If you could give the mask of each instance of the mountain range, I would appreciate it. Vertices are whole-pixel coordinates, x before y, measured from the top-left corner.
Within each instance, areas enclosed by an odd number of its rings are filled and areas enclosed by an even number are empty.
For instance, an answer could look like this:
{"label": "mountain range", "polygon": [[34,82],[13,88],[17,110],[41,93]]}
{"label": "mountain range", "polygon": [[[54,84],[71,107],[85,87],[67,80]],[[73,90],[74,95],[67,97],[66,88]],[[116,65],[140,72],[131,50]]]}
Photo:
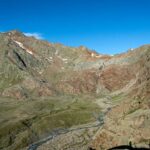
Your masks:
{"label": "mountain range", "polygon": [[[68,149],[69,150],[85,150],[90,149],[103,150],[122,145],[127,145],[130,141],[136,146],[147,147],[150,141],[150,52],[150,45],[145,45],[138,48],[129,50],[124,53],[112,56],[98,53],[83,46],[77,47],[70,47],[57,43],[53,43],[43,40],[39,40],[34,37],[25,36],[22,32],[15,30],[0,34],[0,149],[9,150],[14,150],[29,149],[30,145],[47,137],[53,132],[59,129],[69,129],[67,133],[59,135],[39,145],[36,149],[51,150],[55,149],[60,150]],[[102,119],[104,124],[97,126],[92,125]],[[81,130],[70,130],[73,128],[78,129],[82,126]]]}

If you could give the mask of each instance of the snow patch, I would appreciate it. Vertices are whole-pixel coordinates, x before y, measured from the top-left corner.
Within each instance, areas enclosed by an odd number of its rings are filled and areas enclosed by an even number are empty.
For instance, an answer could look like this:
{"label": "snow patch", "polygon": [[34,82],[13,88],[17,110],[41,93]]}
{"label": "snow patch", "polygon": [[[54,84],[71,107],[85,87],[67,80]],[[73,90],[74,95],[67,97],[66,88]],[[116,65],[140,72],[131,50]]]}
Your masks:
{"label": "snow patch", "polygon": [[39,71],[39,74],[42,74],[43,72],[44,71]]}
{"label": "snow patch", "polygon": [[96,55],[93,53],[91,53],[91,57],[94,57]]}
{"label": "snow patch", "polygon": [[47,58],[46,58],[49,62],[53,62],[53,58],[51,57]]}
{"label": "snow patch", "polygon": [[21,43],[17,41],[13,41],[21,47],[21,48],[25,49],[25,48],[22,43]]}
{"label": "snow patch", "polygon": [[59,54],[57,57],[61,59],[64,63],[68,63],[68,59],[66,58],[62,58]]}
{"label": "snow patch", "polygon": [[56,56],[58,54],[58,50],[56,50],[55,53]]}
{"label": "snow patch", "polygon": [[91,57],[95,58],[99,58],[103,55],[98,55],[94,53],[91,53]]}
{"label": "snow patch", "polygon": [[62,59],[63,61],[67,61],[69,59],[63,58]]}
{"label": "snow patch", "polygon": [[62,61],[67,64],[68,63],[68,59],[66,58],[62,58]]}
{"label": "snow patch", "polygon": [[28,49],[24,47],[23,43],[16,41],[14,41],[17,45],[23,49],[30,54],[33,55],[33,52]]}

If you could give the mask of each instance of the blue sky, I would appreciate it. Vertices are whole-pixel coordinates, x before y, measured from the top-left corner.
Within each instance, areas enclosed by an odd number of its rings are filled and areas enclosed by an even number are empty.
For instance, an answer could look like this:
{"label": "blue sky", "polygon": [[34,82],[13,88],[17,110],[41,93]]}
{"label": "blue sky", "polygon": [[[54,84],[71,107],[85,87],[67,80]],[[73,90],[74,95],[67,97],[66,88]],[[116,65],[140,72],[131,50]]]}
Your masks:
{"label": "blue sky", "polygon": [[150,0],[0,0],[0,31],[6,31],[14,29],[17,29],[23,32],[31,34],[33,33],[40,36],[49,41],[62,43],[66,45],[73,46],[78,46],[83,45],[95,50],[101,53],[112,54],[123,52],[130,48],[134,48],[144,44],[150,44]]}

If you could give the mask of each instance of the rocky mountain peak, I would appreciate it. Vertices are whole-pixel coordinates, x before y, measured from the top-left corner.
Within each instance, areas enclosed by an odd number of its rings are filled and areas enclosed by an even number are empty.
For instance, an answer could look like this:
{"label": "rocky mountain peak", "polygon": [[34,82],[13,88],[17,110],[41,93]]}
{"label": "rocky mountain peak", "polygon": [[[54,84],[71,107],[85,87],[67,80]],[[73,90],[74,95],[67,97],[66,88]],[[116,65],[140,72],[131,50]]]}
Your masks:
{"label": "rocky mountain peak", "polygon": [[20,31],[16,29],[17,30],[12,30],[5,33],[11,36],[23,36],[24,34]]}

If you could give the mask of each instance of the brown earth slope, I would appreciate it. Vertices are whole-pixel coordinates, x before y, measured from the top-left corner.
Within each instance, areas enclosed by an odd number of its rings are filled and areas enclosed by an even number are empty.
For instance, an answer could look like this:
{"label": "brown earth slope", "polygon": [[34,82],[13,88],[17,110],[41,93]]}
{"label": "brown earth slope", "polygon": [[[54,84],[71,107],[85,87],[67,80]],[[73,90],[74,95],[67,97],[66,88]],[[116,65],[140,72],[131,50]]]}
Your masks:
{"label": "brown earth slope", "polygon": [[91,141],[91,146],[97,150],[106,149],[121,145],[128,145],[130,141],[136,147],[149,147],[150,139],[150,48],[149,46],[145,46],[136,50],[138,56],[138,52],[147,49],[147,51],[142,55],[137,63],[132,66],[134,71],[135,68],[136,70],[136,77],[133,85],[127,91],[123,91],[121,92],[126,92],[127,96],[127,97],[123,99],[123,101],[116,106],[107,114],[105,119],[105,123],[101,130],[98,131],[94,137],[92,143]]}

